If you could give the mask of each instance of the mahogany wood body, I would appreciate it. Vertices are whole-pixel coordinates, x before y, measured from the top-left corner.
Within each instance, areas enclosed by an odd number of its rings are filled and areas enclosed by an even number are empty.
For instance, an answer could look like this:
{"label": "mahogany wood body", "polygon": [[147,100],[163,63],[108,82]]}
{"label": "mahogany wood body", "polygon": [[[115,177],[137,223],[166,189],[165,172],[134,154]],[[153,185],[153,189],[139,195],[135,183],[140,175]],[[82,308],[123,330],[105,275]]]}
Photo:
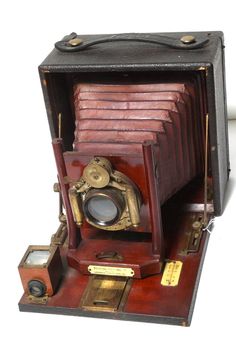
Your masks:
{"label": "mahogany wood body", "polygon": [[[165,323],[186,326],[190,325],[195,300],[205,253],[209,236],[209,232],[204,232],[201,240],[200,247],[198,252],[185,255],[181,252],[186,245],[186,234],[189,230],[189,219],[192,213],[181,212],[179,206],[175,208],[165,205],[163,212],[163,222],[165,222],[165,229],[166,259],[179,260],[184,263],[178,286],[174,287],[162,286],[161,284],[162,274],[158,274],[141,279],[132,279],[132,286],[126,302],[122,310],[115,312],[107,312],[85,311],[80,306],[80,302],[88,282],[89,276],[81,273],[77,270],[66,266],[64,268],[64,278],[57,293],[53,297],[49,298],[46,305],[41,305],[29,302],[26,293],[22,298],[19,305],[21,311],[25,311],[95,317],[126,320],[134,320],[161,323]],[[200,189],[194,190],[192,184],[188,192],[188,198],[181,192],[181,201],[198,202],[202,200],[202,188],[197,181],[196,184]],[[89,249],[85,249],[88,259],[92,257],[93,251],[89,254]],[[63,247],[61,253],[67,255],[67,247]]]}
{"label": "mahogany wood body", "polygon": [[[38,280],[42,282],[46,287],[46,294],[51,297],[55,292],[58,286],[62,276],[63,272],[62,261],[61,259],[59,247],[53,248],[54,253],[52,258],[48,265],[40,266],[36,267],[25,265],[23,264],[26,258],[26,254],[23,258],[18,268],[22,282],[23,287],[25,292],[29,294],[28,288],[28,284],[30,280]],[[48,250],[49,246],[45,246],[45,249]],[[41,245],[40,248],[44,248]]]}
{"label": "mahogany wood body", "polygon": [[[139,242],[130,240],[129,245],[126,241],[126,235],[129,231],[123,233],[123,238],[118,241],[115,240],[117,235],[107,231],[96,230],[85,221],[81,227],[82,241],[78,247],[68,251],[68,264],[86,274],[88,274],[88,266],[92,264],[94,265],[113,266],[115,262],[103,261],[98,260],[96,256],[100,253],[106,251],[116,251],[124,259],[115,263],[117,267],[128,267],[134,270],[136,278],[141,278],[148,275],[159,273],[162,267],[164,255],[164,245],[161,218],[160,204],[155,174],[155,159],[153,155],[153,144],[143,144],[143,157],[138,156],[126,158],[127,162],[124,162],[124,157],[110,157],[113,165],[116,164],[115,168],[119,171],[122,164],[126,166],[120,171],[127,174],[128,171],[131,175],[129,177],[131,180],[135,175],[135,182],[142,193],[143,201],[143,205],[141,214],[142,218],[140,227],[137,228],[141,236],[141,232],[151,232],[152,235],[145,245],[145,238],[139,238]],[[70,180],[79,180],[83,169],[88,163],[89,155],[80,157],[77,152],[73,152],[64,154],[65,163]],[[129,232],[136,233],[136,229],[132,228]],[[139,165],[139,170],[133,167]],[[98,238],[106,240],[99,242]],[[153,204],[149,203],[153,200]]]}

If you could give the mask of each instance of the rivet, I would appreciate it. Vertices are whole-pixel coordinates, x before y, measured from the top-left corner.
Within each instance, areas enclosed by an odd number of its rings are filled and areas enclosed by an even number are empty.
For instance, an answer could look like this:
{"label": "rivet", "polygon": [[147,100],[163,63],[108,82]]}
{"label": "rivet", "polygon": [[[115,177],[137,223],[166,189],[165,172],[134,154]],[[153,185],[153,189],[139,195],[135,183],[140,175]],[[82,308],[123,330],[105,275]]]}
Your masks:
{"label": "rivet", "polygon": [[181,37],[180,41],[184,44],[191,44],[195,42],[196,42],[196,41],[195,37],[190,35],[186,35],[186,36]]}
{"label": "rivet", "polygon": [[68,44],[69,43],[71,46],[75,47],[73,46],[77,46],[80,45],[83,41],[82,40],[78,38],[76,38],[69,40]]}

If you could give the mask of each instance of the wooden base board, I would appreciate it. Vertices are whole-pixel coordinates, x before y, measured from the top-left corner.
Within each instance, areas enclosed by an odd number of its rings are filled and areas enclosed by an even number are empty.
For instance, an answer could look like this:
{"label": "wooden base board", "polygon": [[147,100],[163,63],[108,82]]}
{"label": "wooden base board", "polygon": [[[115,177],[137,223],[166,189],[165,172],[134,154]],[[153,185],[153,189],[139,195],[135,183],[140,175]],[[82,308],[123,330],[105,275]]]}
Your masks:
{"label": "wooden base board", "polygon": [[166,258],[172,260],[177,260],[182,261],[183,265],[178,285],[174,287],[161,285],[162,273],[141,279],[132,279],[131,287],[125,303],[122,309],[115,312],[99,311],[89,311],[85,310],[80,307],[81,299],[89,281],[89,275],[83,275],[73,268],[66,267],[64,277],[56,294],[48,299],[46,304],[38,304],[29,300],[25,293],[19,303],[19,307],[20,311],[58,314],[94,317],[112,319],[139,321],[189,326],[191,321],[198,286],[209,235],[208,231],[203,233],[198,253],[183,254],[184,240],[186,238],[187,226],[189,218],[184,215],[177,221],[169,223],[169,230],[166,235],[167,243]]}

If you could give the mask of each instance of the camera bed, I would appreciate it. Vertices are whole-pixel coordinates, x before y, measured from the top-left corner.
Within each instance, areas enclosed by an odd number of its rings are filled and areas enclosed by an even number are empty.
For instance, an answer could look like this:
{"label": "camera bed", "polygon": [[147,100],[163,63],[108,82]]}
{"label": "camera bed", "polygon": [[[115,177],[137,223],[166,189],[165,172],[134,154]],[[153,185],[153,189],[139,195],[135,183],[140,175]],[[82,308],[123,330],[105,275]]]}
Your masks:
{"label": "camera bed", "polygon": [[[89,311],[82,307],[83,297],[91,276],[79,273],[79,271],[67,266],[66,261],[67,249],[67,245],[61,248],[61,253],[64,260],[64,275],[59,289],[56,294],[48,299],[46,304],[38,304],[30,302],[26,293],[22,298],[19,304],[20,310],[24,311],[61,314],[79,316],[100,317],[110,319],[114,319],[174,324],[184,326],[190,325],[199,280],[209,236],[209,232],[203,232],[198,251],[188,254],[185,252],[189,238],[189,234],[193,221],[197,220],[203,216],[203,212],[185,212],[185,202],[196,204],[202,201],[203,191],[203,186],[198,184],[203,181],[198,179],[188,185],[185,189],[175,196],[162,208],[163,222],[165,223],[166,257],[166,262],[169,260],[181,261],[183,265],[178,286],[174,287],[163,286],[161,283],[163,274],[154,275],[141,279],[128,278],[129,284],[127,291],[126,289],[127,297],[125,304],[121,302],[118,308],[115,312],[103,311]],[[121,239],[123,238],[123,234],[108,233],[107,237]],[[87,255],[91,257],[94,247],[87,250]],[[91,238],[96,237],[94,228],[90,235]],[[130,247],[130,242],[127,238],[127,247]]]}

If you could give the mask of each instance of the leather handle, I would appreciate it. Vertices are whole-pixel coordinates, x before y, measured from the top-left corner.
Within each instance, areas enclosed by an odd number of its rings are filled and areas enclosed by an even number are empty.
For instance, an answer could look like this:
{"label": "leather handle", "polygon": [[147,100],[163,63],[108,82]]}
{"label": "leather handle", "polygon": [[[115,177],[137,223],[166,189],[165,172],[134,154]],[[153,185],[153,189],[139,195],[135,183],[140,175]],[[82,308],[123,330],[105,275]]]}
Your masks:
{"label": "leather handle", "polygon": [[203,47],[209,40],[208,38],[204,37],[196,39],[192,36],[192,40],[186,42],[185,39],[178,39],[166,36],[154,34],[124,34],[108,35],[103,38],[95,39],[84,41],[75,33],[71,33],[62,40],[55,43],[55,48],[62,52],[76,52],[84,50],[92,46],[96,45],[111,42],[124,41],[131,42],[129,41],[149,43],[166,46],[170,48],[177,49],[188,50],[197,49]]}

